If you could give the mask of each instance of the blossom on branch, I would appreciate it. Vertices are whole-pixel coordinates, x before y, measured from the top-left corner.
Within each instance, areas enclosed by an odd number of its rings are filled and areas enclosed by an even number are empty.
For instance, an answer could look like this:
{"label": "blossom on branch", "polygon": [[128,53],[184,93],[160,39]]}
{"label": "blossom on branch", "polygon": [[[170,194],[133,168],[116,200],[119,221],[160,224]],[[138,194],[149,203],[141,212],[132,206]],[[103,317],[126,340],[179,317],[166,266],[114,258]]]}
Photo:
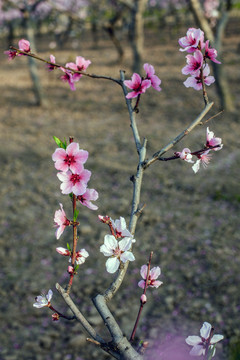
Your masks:
{"label": "blossom on branch", "polygon": [[145,63],[144,66],[143,66],[146,73],[146,79],[151,81],[151,85],[155,90],[160,91],[161,91],[160,85],[161,83],[161,81],[157,75],[155,75],[155,70],[153,66],[147,63]]}
{"label": "blossom on branch", "polygon": [[[161,271],[160,267],[153,267],[149,272],[147,283],[147,287],[153,287],[157,288],[164,283],[160,282],[162,281],[156,280],[160,275],[161,273]],[[142,277],[145,280],[141,280],[138,284],[138,286],[144,289],[145,287],[146,280],[147,276],[148,267],[147,265],[143,265],[141,268],[140,273]]]}
{"label": "blossom on branch", "polygon": [[122,240],[118,242],[114,236],[112,235],[105,235],[104,239],[104,243],[100,248],[100,252],[102,252],[104,256],[106,256],[111,257],[107,260],[106,265],[106,270],[110,273],[115,273],[118,269],[121,262],[124,263],[128,261],[134,261],[135,259],[134,255],[133,254],[130,250],[132,243],[131,239],[129,238],[125,238]]}
{"label": "blossom on branch", "polygon": [[204,58],[207,58],[214,62],[218,64],[221,64],[221,62],[216,59],[217,55],[217,50],[213,48],[210,48],[209,45],[209,40],[207,40],[205,44],[205,51]]}
{"label": "blossom on branch", "polygon": [[133,90],[133,91],[127,94],[126,97],[128,99],[134,98],[141,94],[146,92],[147,88],[149,88],[151,85],[151,81],[149,80],[143,80],[140,76],[139,74],[135,73],[132,76],[132,80],[126,80],[124,81],[124,85]]}
{"label": "blossom on branch", "polygon": [[36,302],[32,305],[37,308],[48,307],[51,305],[51,301],[53,293],[51,289],[47,292],[49,293],[45,296],[43,295],[39,296],[38,295],[35,299]]}
{"label": "blossom on branch", "polygon": [[181,151],[183,152],[175,152],[175,156],[176,155],[183,160],[187,161],[185,162],[193,163],[191,151],[189,148],[185,148]]}
{"label": "blossom on branch", "polygon": [[186,52],[191,53],[193,52],[198,48],[202,49],[204,41],[204,32],[200,29],[193,28],[189,28],[187,32],[185,37],[180,38],[178,42],[182,49],[178,49],[181,51],[188,51]]}
{"label": "blossom on branch", "polygon": [[[52,64],[46,64],[49,71],[52,71],[57,67]],[[50,55],[50,62],[55,64],[56,63],[55,58],[55,56],[54,55]]]}
{"label": "blossom on branch", "polygon": [[66,256],[70,256],[71,255],[71,251],[62,247],[58,247],[57,249],[56,247],[56,251],[61,255]]}
{"label": "blossom on branch", "polygon": [[[18,42],[19,50],[26,52],[30,52],[31,51],[30,46],[30,42],[28,40],[22,39]],[[18,54],[18,56],[25,55],[23,54]]]}
{"label": "blossom on branch", "polygon": [[81,195],[85,193],[87,188],[87,184],[91,176],[91,172],[89,170],[83,169],[82,172],[75,174],[70,171],[64,172],[58,172],[57,176],[62,183],[60,186],[60,190],[61,189],[63,194],[68,194],[72,193],[76,195],[76,196]]}
{"label": "blossom on branch", "polygon": [[[191,76],[187,78],[187,79],[184,83],[184,84],[188,89],[188,87],[192,87],[196,90],[201,90],[202,88],[202,81],[201,70],[199,70]],[[213,76],[207,76],[210,74],[210,70],[208,64],[206,64],[203,70],[203,80],[205,84],[209,86],[210,85],[215,82],[215,80]]]}
{"label": "blossom on branch", "polygon": [[[76,59],[76,63],[71,62],[66,64],[66,67],[76,71],[85,71],[91,63],[91,61],[89,60],[85,60],[85,58],[81,56],[77,56]],[[78,81],[82,76],[82,74],[77,73],[73,73],[73,81]]]}
{"label": "blossom on branch", "polygon": [[[28,40],[22,39],[18,42],[18,46],[19,50],[26,52],[30,52],[31,51],[30,46],[30,42]],[[3,53],[7,55],[9,60],[13,60],[16,56],[20,56],[24,55],[15,50],[7,50],[9,51],[3,51],[5,52]]]}
{"label": "blossom on branch", "polygon": [[[89,254],[85,249],[81,249],[81,250],[76,252],[76,258],[75,258],[77,266],[78,265],[80,265],[84,263],[86,259],[89,255]],[[71,259],[68,260],[71,261]]]}
{"label": "blossom on branch", "polygon": [[215,137],[213,132],[209,130],[209,129],[207,126],[206,133],[206,147],[212,147],[217,146],[217,147],[210,149],[216,151],[221,150],[223,146],[221,138]]}
{"label": "blossom on branch", "polygon": [[90,201],[94,201],[98,199],[98,192],[94,189],[86,189],[86,192],[84,194],[77,196],[77,200],[79,200],[81,204],[87,207],[91,210],[97,210],[98,208],[99,207],[95,205]]}
{"label": "blossom on branch", "polygon": [[111,219],[112,226],[115,232],[116,236],[116,238],[124,238],[126,237],[131,238],[132,243],[135,243],[136,241],[137,240],[133,239],[133,235],[131,233],[127,228],[126,224],[126,220],[122,217],[119,218],[121,219],[113,220]]}
{"label": "blossom on branch", "polygon": [[62,67],[59,68],[65,73],[65,74],[60,77],[63,82],[68,82],[70,86],[70,88],[73,92],[74,91],[76,90],[74,82],[73,75],[71,71],[66,69]]}
{"label": "blossom on branch", "polygon": [[206,151],[199,155],[197,155],[198,159],[192,167],[192,168],[195,174],[196,173],[199,171],[201,163],[205,169],[208,165],[211,159],[212,154],[209,154],[210,150],[208,150]]}
{"label": "blossom on branch", "polygon": [[65,227],[70,225],[70,221],[67,218],[65,212],[63,208],[63,206],[60,202],[60,209],[55,212],[54,219],[55,225],[53,226],[57,227],[57,229],[55,233],[56,238],[59,239],[63,232],[65,228]]}
{"label": "blossom on branch", "polygon": [[203,64],[203,56],[201,51],[197,50],[196,51],[193,55],[187,55],[186,57],[188,66],[187,64],[182,70],[182,74],[186,75],[190,74],[194,74],[196,71],[200,70]]}
{"label": "blossom on branch", "polygon": [[71,142],[67,147],[66,150],[62,148],[57,148],[53,154],[52,159],[55,163],[55,168],[58,170],[65,172],[69,170],[70,170],[74,173],[81,173],[83,170],[83,164],[87,161],[88,157],[88,152],[79,148],[79,144],[75,142]]}
{"label": "blossom on branch", "polygon": [[193,346],[193,347],[190,352],[190,355],[196,356],[200,356],[205,355],[207,349],[213,350],[213,353],[212,358],[215,354],[215,344],[220,341],[224,338],[223,335],[217,335],[217,334],[212,336],[213,330],[213,329],[210,323],[206,322],[204,322],[200,330],[200,336],[188,336],[185,340],[188,345]]}

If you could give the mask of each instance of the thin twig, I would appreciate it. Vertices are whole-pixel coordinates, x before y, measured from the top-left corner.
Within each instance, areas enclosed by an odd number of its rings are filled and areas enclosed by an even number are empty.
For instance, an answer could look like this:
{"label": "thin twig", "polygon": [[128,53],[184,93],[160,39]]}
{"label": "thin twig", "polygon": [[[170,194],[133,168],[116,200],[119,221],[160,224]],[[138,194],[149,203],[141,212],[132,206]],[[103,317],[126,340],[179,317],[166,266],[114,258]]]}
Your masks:
{"label": "thin twig", "polygon": [[[133,330],[130,338],[130,342],[133,342],[137,328],[140,318],[143,308],[143,307],[145,303],[141,300],[140,301],[140,305],[139,310]],[[150,271],[150,267],[153,254],[153,251],[151,251],[149,258],[149,260],[147,264],[147,272],[146,277],[145,284],[143,292],[142,296],[143,295],[145,295],[148,284],[149,275]]]}
{"label": "thin twig", "polygon": [[193,130],[196,126],[200,124],[204,116],[209,112],[212,107],[214,103],[212,102],[205,106],[203,110],[193,122],[170,142],[164,147],[153,155],[152,158],[144,162],[143,165],[144,170],[160,158],[169,150]]}
{"label": "thin twig", "polygon": [[96,79],[100,79],[109,80],[115,82],[120,85],[121,85],[121,81],[117,79],[111,77],[105,76],[101,76],[94,74],[87,73],[82,71],[78,71],[68,67],[55,63],[53,63],[42,58],[35,54],[23,51],[15,47],[11,46],[10,45],[10,50],[14,50],[20,53],[33,58],[37,60],[41,61],[45,63],[53,66],[57,68],[62,68],[70,71],[73,73],[81,74],[84,76]]}

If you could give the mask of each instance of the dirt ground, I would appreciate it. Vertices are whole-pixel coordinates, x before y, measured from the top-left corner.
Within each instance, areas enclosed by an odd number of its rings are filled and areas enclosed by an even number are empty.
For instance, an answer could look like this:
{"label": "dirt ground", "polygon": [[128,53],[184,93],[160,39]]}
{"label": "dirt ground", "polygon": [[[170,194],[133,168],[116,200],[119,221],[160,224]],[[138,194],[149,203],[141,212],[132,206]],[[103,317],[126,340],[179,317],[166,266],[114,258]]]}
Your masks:
{"label": "dirt ground", "polygon": [[[111,82],[82,78],[75,93],[59,80],[59,72],[48,73],[42,63],[39,67],[43,87],[48,99],[48,105],[44,108],[35,107],[26,58],[20,57],[9,63],[3,53],[6,41],[2,38],[0,66],[1,87],[0,158],[1,167],[0,250],[1,267],[0,272],[1,286],[0,321],[2,329],[0,333],[0,360],[73,360],[104,359],[110,358],[85,340],[86,336],[79,323],[66,321],[52,322],[50,310],[33,308],[34,297],[51,288],[54,292],[53,305],[64,313],[71,314],[55,289],[56,280],[63,285],[67,282],[66,260],[54,251],[57,246],[65,247],[71,236],[70,228],[57,242],[54,235],[53,216],[61,201],[69,215],[71,206],[68,196],[62,195],[51,156],[56,147],[52,135],[62,139],[73,135],[82,148],[90,152],[86,168],[93,172],[89,185],[99,192],[98,211],[94,212],[82,207],[80,212],[81,232],[79,244],[91,253],[74,284],[72,297],[89,320],[104,337],[107,333],[91,302],[91,297],[102,291],[113,277],[105,271],[105,257],[98,251],[108,230],[97,218],[98,214],[129,218],[132,188],[129,178],[136,172],[137,158],[125,103],[120,87]],[[179,360],[179,349],[188,354],[189,349],[183,340],[189,335],[198,335],[202,322],[207,321],[214,325],[216,333],[223,334],[225,338],[217,347],[216,360],[236,360],[240,355],[232,355],[240,345],[239,312],[239,268],[240,264],[239,207],[240,198],[239,183],[240,152],[239,148],[240,72],[239,36],[232,34],[225,40],[223,60],[236,106],[235,113],[224,113],[207,124],[216,135],[223,138],[223,150],[215,153],[207,169],[194,174],[190,164],[180,161],[156,163],[145,172],[141,201],[146,207],[137,227],[134,251],[136,261],[130,264],[128,276],[110,306],[125,334],[130,335],[138,311],[140,291],[136,284],[140,280],[139,269],[147,261],[150,250],[154,251],[153,264],[161,267],[163,285],[158,289],[148,290],[148,298],[137,334],[137,340],[149,340],[149,349],[146,354],[147,359]],[[142,99],[137,121],[141,138],[148,138],[148,157],[165,145],[187,126],[203,109],[203,101],[200,93],[192,89],[186,89],[182,84],[186,77],[180,73],[185,63],[185,54],[179,52],[178,38],[184,35],[187,29],[183,29],[177,33],[147,31],[144,61],[153,64],[162,82],[162,93],[149,89]],[[58,62],[74,61],[77,54],[92,60],[89,72],[118,77],[120,68],[126,70],[126,78],[131,76],[131,52],[127,42],[125,60],[121,66],[116,63],[116,52],[108,38],[103,35],[96,49],[89,34],[85,34],[79,41],[77,51],[70,41],[63,50],[49,50],[50,38],[43,37],[38,42],[40,55],[46,58],[53,52]],[[170,152],[169,156],[185,147],[198,150],[205,141],[205,126],[196,129]],[[219,112],[219,103],[214,85],[208,89],[209,98],[216,103],[209,116]]]}

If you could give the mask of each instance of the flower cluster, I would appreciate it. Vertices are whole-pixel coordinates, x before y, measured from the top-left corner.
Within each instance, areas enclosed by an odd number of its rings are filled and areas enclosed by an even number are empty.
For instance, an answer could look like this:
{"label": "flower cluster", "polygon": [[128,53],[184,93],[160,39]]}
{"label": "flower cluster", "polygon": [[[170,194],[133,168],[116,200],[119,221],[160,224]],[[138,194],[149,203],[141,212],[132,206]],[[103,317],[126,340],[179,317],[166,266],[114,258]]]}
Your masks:
{"label": "flower cluster", "polygon": [[[65,74],[60,77],[62,81],[68,83],[72,91],[76,90],[75,83],[79,81],[82,76],[82,72],[86,70],[91,63],[91,61],[86,59],[81,56],[76,56],[76,63],[70,62],[63,66],[57,65],[56,62],[55,56],[51,54],[50,56],[50,60],[47,64],[47,70],[52,71],[57,68],[58,68]],[[20,52],[31,53],[30,42],[22,38],[18,43],[18,50],[13,50],[13,49],[3,52],[8,56],[9,60],[13,60],[17,56],[26,55]]]}
{"label": "flower cluster", "polygon": [[[191,150],[187,148],[185,148],[180,152],[175,152],[175,155],[185,161],[190,163],[194,163],[192,167],[192,168],[195,174],[199,171],[201,165],[206,168],[210,161],[211,157],[210,151],[216,151],[221,150],[223,146],[221,138],[215,137],[213,132],[209,130],[208,126],[206,132],[206,142],[204,148],[200,150],[195,152],[191,152]],[[196,162],[192,161],[193,156],[196,156],[197,158]]]}
{"label": "flower cluster", "polygon": [[91,61],[89,60],[84,60],[86,59],[80,56],[77,56],[76,59],[76,63],[71,62],[66,64],[64,68],[62,67],[60,68],[64,73],[65,74],[61,76],[61,80],[68,83],[70,85],[70,89],[73,91],[76,90],[75,85],[75,83],[79,81],[82,76],[83,75],[75,71],[85,71],[91,63]]}
{"label": "flower cluster", "polygon": [[[18,46],[19,50],[24,52],[29,53],[31,51],[30,46],[30,45],[29,41],[25,40],[26,39],[22,39],[18,42]],[[25,55],[15,50],[9,50],[4,52],[8,57],[9,60],[13,60],[16,56],[20,56]]]}
{"label": "flower cluster", "polygon": [[209,76],[210,72],[209,66],[206,62],[207,59],[219,64],[221,63],[216,59],[217,55],[217,51],[209,46],[209,39],[204,43],[204,33],[201,29],[189,28],[187,32],[186,36],[179,39],[179,44],[182,48],[181,47],[180,51],[186,51],[192,54],[186,56],[187,61],[187,65],[181,70],[184,75],[190,75],[184,83],[185,87],[192,87],[196,90],[201,90],[203,86],[203,82],[208,86],[212,84],[215,80],[213,76]]}
{"label": "flower cluster", "polygon": [[[98,197],[98,193],[93,189],[87,189],[87,186],[89,179],[90,181],[91,173],[88,169],[84,169],[84,165],[88,158],[88,152],[79,148],[79,144],[75,142],[71,142],[65,149],[61,147],[56,149],[52,156],[52,159],[55,163],[55,168],[60,172],[56,175],[62,183],[60,187],[63,194],[70,194],[72,193],[77,196],[78,200],[83,204],[94,211],[98,208],[90,202],[92,200],[96,200]],[[61,215],[64,221],[64,214]]]}
{"label": "flower cluster", "polygon": [[197,356],[204,356],[206,352],[208,352],[209,349],[211,353],[211,359],[215,354],[216,350],[215,348],[215,344],[220,341],[224,338],[223,335],[216,335],[218,334],[213,335],[213,329],[210,323],[206,322],[204,322],[200,330],[200,336],[188,336],[185,340],[188,345],[193,346],[193,347],[190,352],[190,355]]}
{"label": "flower cluster", "polygon": [[[133,261],[136,259],[131,251],[132,244],[136,241],[133,236],[129,231],[126,226],[126,222],[124,218],[120,217],[121,219],[113,220],[107,216],[103,217],[104,216],[99,215],[99,219],[103,222],[108,224],[110,228],[112,235],[105,235],[104,240],[104,244],[100,248],[100,252],[102,252],[104,256],[110,257],[106,262],[106,270],[110,273],[115,273],[118,269],[121,263],[124,263],[128,261]],[[119,241],[117,239],[123,239]]]}
{"label": "flower cluster", "polygon": [[142,78],[139,74],[135,73],[132,75],[132,79],[130,80],[125,80],[124,83],[129,89],[133,90],[133,91],[127,94],[126,97],[128,99],[134,98],[139,96],[140,94],[145,93],[148,88],[152,86],[155,90],[160,91],[161,91],[160,85],[161,81],[155,73],[155,70],[153,66],[147,63],[145,63],[143,67],[146,73],[146,74],[145,78]]}

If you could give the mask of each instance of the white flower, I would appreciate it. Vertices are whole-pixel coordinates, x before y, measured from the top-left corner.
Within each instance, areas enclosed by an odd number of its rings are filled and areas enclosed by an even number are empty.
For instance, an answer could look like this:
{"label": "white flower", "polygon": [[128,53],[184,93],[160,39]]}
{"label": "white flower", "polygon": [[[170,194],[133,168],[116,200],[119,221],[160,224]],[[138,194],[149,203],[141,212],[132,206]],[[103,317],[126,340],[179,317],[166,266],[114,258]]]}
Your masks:
{"label": "white flower", "polygon": [[133,261],[136,259],[131,251],[127,251],[131,248],[132,243],[132,239],[127,237],[126,237],[122,240],[118,242],[114,236],[112,235],[105,235],[104,239],[104,243],[100,248],[100,252],[102,252],[104,256],[108,256],[111,257],[107,260],[106,265],[106,269],[109,273],[113,273],[117,271],[121,262]]}
{"label": "white flower", "polygon": [[210,150],[208,150],[206,151],[197,157],[199,157],[199,158],[192,167],[192,168],[195,174],[196,173],[199,171],[201,163],[205,169],[207,167],[209,163],[211,158],[211,154],[209,154]]}
{"label": "white flower", "polygon": [[115,221],[111,219],[112,224],[114,231],[115,229],[116,235],[116,236],[120,238],[124,238],[126,237],[131,239],[133,244],[134,243],[137,241],[134,238],[133,240],[133,236],[127,228],[125,219],[123,217],[119,217],[121,218],[116,220]]}
{"label": "white flower", "polygon": [[215,349],[214,344],[215,344],[220,341],[224,338],[223,335],[214,335],[209,339],[211,335],[212,327],[210,323],[206,322],[204,322],[200,330],[200,335],[202,336],[188,336],[185,340],[187,344],[193,346],[192,350],[190,351],[190,355],[197,356],[205,355],[206,349],[209,345],[210,350],[214,349],[213,350],[212,358],[215,354]]}
{"label": "white flower", "polygon": [[89,256],[89,253],[84,249],[82,249],[76,253],[76,264],[79,265],[83,264],[88,256]]}
{"label": "white flower", "polygon": [[53,293],[51,289],[47,292],[49,293],[45,296],[43,295],[41,296],[37,296],[35,299],[36,302],[33,305],[34,307],[39,308],[45,307],[50,305],[50,303]]}

